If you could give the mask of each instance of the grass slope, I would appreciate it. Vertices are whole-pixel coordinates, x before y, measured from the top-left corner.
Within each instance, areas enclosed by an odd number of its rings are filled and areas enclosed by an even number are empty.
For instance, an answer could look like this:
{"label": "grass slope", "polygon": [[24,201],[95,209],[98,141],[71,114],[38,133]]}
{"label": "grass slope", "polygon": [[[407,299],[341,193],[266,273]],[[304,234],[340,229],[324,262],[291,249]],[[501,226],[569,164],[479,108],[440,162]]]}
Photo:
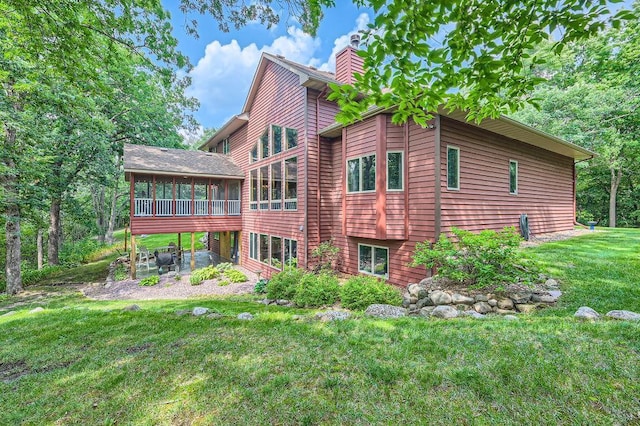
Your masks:
{"label": "grass slope", "polygon": [[[142,311],[130,312],[120,310],[127,302],[90,302],[67,289],[51,289],[47,298],[0,298],[0,310],[21,302],[18,313],[0,319],[0,424],[396,424],[401,423],[448,424],[638,424],[640,415],[640,323],[608,321],[581,323],[570,317],[577,306],[589,305],[602,311],[623,308],[639,310],[637,271],[640,265],[637,230],[596,233],[570,241],[555,243],[527,250],[560,277],[566,294],[560,307],[512,321],[497,318],[483,321],[465,319],[442,321],[411,318],[384,321],[364,318],[333,323],[293,320],[294,313],[311,316],[313,312],[258,305],[248,298],[139,302]],[[204,305],[227,316],[221,319],[175,315],[175,310]],[[259,315],[252,321],[238,321],[234,315],[245,310]],[[29,314],[34,306],[45,306],[45,311]]]}

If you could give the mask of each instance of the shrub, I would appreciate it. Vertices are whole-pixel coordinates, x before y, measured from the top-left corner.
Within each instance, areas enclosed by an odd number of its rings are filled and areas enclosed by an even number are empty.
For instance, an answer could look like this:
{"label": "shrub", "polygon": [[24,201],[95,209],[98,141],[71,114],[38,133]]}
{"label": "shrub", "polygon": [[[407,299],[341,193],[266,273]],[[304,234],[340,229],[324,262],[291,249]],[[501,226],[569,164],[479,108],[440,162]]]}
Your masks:
{"label": "shrub", "polygon": [[211,266],[207,266],[207,267],[193,271],[190,277],[190,281],[191,285],[200,285],[203,281],[217,278],[219,275],[219,271],[215,267]]}
{"label": "shrub", "polygon": [[224,262],[217,265],[216,264],[216,268],[220,273],[224,273],[228,270],[232,268],[233,268],[233,264],[230,262]]}
{"label": "shrub", "polygon": [[75,266],[95,260],[95,252],[99,250],[101,247],[97,240],[92,238],[86,238],[78,241],[76,240],[69,240],[64,243],[59,253],[60,261],[63,264],[71,266]]}
{"label": "shrub", "polygon": [[297,285],[304,275],[305,274],[302,269],[286,267],[283,271],[273,275],[266,286],[267,292],[267,297],[271,299],[284,299],[291,300],[295,294]]}
{"label": "shrub", "polygon": [[226,286],[230,285],[231,282],[230,281],[225,279],[225,280],[220,281],[218,284],[218,286]]}
{"label": "shrub", "polygon": [[119,264],[116,268],[114,272],[114,279],[117,281],[121,281],[127,279],[129,275],[127,269],[124,264]]}
{"label": "shrub", "polygon": [[372,304],[381,304],[400,305],[402,301],[401,293],[398,289],[375,277],[371,276],[360,275],[351,277],[340,289],[340,296],[343,307],[354,310],[361,310],[365,309]]}
{"label": "shrub", "polygon": [[499,232],[491,230],[484,230],[477,234],[457,228],[452,228],[451,232],[457,241],[455,242],[443,234],[435,245],[431,246],[429,242],[418,243],[414,252],[412,266],[424,265],[428,268],[437,267],[439,276],[474,287],[480,288],[495,284],[503,284],[520,280],[530,281],[535,272],[524,269],[521,264],[522,256],[519,247],[522,238],[512,226]]}
{"label": "shrub", "polygon": [[23,286],[29,286],[37,284],[44,279],[49,277],[53,273],[65,269],[65,266],[53,265],[45,265],[42,269],[38,270],[28,269],[23,269],[22,274],[21,272]]}
{"label": "shrub", "polygon": [[267,292],[267,285],[269,281],[265,279],[261,279],[255,284],[254,291],[255,293],[259,294],[263,294]]}
{"label": "shrub", "polygon": [[305,274],[296,287],[296,291],[293,298],[294,303],[298,306],[303,307],[317,307],[334,304],[339,298],[340,288],[336,277],[327,273],[323,273],[319,275],[309,274]]}
{"label": "shrub", "polygon": [[312,250],[311,257],[316,263],[316,264],[312,271],[319,273],[333,271],[336,265],[338,258],[340,249],[333,244],[333,240],[329,240],[320,243],[317,247]]}
{"label": "shrub", "polygon": [[140,287],[141,286],[153,286],[158,284],[159,282],[159,276],[155,275],[153,275],[143,279],[139,282]]}
{"label": "shrub", "polygon": [[230,269],[225,272],[225,276],[230,282],[235,283],[239,283],[246,282],[248,279],[246,275],[242,272],[238,270],[234,269]]}

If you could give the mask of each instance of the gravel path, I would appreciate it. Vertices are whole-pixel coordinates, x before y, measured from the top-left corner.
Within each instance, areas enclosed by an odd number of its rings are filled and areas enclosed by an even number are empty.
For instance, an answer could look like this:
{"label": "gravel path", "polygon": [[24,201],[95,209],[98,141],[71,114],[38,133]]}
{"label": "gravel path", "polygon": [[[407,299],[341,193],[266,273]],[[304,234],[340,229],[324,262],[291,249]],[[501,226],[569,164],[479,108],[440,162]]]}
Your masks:
{"label": "gravel path", "polygon": [[543,243],[563,240],[597,231],[591,231],[588,229],[575,229],[570,231],[566,231],[551,233],[535,235],[532,234],[529,241],[522,242],[520,247],[530,247],[539,245]]}
{"label": "gravel path", "polygon": [[166,299],[183,299],[201,296],[234,295],[239,294],[247,294],[252,292],[257,281],[257,275],[241,267],[235,267],[245,273],[249,280],[244,283],[232,283],[226,286],[218,286],[219,280],[208,280],[197,286],[190,285],[189,276],[182,276],[179,281],[172,276],[162,275],[157,285],[148,287],[138,286],[139,280],[124,280],[105,285],[100,283],[87,284],[81,290],[86,297],[97,300],[143,300]]}

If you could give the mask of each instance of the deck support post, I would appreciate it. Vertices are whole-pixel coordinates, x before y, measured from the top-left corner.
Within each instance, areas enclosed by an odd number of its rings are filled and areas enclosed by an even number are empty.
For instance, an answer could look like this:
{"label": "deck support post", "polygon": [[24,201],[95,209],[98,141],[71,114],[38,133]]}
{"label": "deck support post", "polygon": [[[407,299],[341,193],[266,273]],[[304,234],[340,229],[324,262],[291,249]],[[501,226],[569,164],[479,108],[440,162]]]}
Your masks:
{"label": "deck support post", "polygon": [[131,241],[130,262],[130,271],[131,279],[136,279],[136,246],[135,235],[131,233]]}
{"label": "deck support post", "polygon": [[195,268],[195,232],[191,232],[191,255],[190,264],[191,270],[192,272]]}
{"label": "deck support post", "polygon": [[182,252],[183,250],[181,238],[181,233],[178,233],[177,236],[178,243],[177,252],[177,256],[180,261],[182,257]]}

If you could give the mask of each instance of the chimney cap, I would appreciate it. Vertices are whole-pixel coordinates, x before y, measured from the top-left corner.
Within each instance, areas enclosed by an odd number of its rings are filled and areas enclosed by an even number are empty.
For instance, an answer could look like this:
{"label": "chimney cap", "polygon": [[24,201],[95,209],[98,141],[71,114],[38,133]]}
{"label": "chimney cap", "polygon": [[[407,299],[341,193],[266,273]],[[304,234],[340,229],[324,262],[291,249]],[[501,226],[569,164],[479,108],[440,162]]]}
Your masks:
{"label": "chimney cap", "polygon": [[352,48],[358,49],[360,44],[361,38],[360,34],[359,33],[355,33],[350,36],[350,44]]}

